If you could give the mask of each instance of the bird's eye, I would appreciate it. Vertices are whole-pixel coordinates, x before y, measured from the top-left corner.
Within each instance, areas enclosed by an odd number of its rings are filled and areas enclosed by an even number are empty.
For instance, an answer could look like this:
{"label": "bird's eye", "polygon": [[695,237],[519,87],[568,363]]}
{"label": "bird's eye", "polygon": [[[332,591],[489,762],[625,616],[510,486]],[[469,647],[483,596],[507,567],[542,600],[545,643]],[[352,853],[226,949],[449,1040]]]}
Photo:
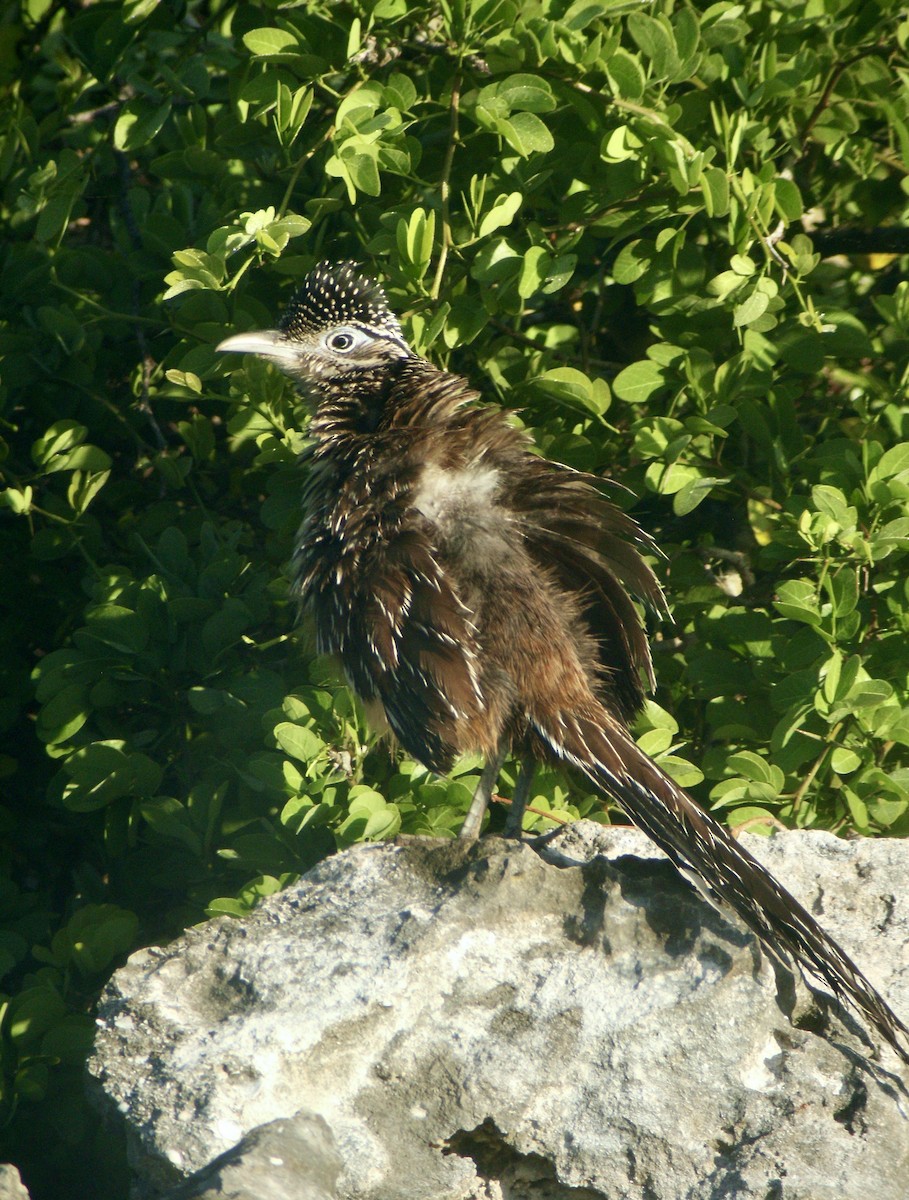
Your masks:
{"label": "bird's eye", "polygon": [[330,349],[335,351],[344,352],[348,351],[353,348],[355,341],[354,336],[348,332],[338,332],[327,338],[327,343]]}

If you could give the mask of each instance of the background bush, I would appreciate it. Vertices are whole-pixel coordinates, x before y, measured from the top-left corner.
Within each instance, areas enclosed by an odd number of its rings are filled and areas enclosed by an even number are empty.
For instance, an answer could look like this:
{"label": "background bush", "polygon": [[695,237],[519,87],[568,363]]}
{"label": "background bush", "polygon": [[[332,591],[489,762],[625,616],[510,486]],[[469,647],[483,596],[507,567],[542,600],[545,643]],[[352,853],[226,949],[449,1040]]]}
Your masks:
{"label": "background bush", "polygon": [[[319,259],[355,258],[382,279],[415,347],[481,386],[488,401],[517,408],[545,454],[624,483],[621,499],[658,538],[676,623],[654,631],[660,691],[637,729],[644,746],[733,825],[818,827],[867,834],[909,833],[909,518],[908,291],[904,276],[909,155],[908,20],[896,2],[769,0],[712,3],[484,0],[279,3],[74,3],[0,3],[0,313],[3,558],[0,951],[5,996],[0,1034],[0,1153],[24,1164],[36,1198],[126,1194],[120,1149],[79,1098],[94,997],[125,952],[219,912],[240,913],[336,847],[406,831],[450,836],[464,815],[478,764],[442,781],[376,746],[330,665],[313,658],[307,629],[296,630],[285,570],[296,525],[305,414],[283,377],[263,363],[214,355],[226,332],[273,326],[297,279]],[[565,817],[591,810],[592,799],[553,774],[542,776],[533,807]]]}

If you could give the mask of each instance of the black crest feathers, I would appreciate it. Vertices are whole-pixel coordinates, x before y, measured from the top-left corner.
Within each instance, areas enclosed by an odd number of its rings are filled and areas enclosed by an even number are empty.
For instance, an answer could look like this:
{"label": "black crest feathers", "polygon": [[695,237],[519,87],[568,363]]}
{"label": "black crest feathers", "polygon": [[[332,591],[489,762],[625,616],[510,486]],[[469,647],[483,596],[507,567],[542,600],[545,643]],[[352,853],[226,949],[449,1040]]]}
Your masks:
{"label": "black crest feathers", "polygon": [[399,322],[389,307],[384,291],[378,283],[360,273],[355,263],[348,261],[340,264],[320,263],[307,275],[281,320],[281,332],[289,339],[315,333],[341,325],[349,325],[401,341],[403,337]]}

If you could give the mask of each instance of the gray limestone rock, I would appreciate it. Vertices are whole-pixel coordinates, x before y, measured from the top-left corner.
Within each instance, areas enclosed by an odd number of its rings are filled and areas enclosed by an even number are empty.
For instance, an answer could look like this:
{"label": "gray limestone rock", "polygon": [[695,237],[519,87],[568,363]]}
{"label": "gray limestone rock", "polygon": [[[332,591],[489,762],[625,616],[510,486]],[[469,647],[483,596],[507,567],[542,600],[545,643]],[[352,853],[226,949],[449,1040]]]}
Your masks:
{"label": "gray limestone rock", "polygon": [[168,1192],[163,1200],[216,1200],[221,1197],[237,1200],[337,1200],[336,1186],[341,1164],[330,1129],[322,1117],[301,1111],[288,1119],[280,1119],[259,1127],[248,1134],[234,1147],[194,1174],[187,1182]]}
{"label": "gray limestone rock", "polygon": [[[336,1194],[344,1200],[719,1200],[726,1197],[790,1200],[904,1200],[909,1193],[909,1104],[891,1051],[872,1064],[853,1020],[831,1017],[825,1036],[809,1031],[825,1024],[803,990],[772,970],[742,926],[706,905],[638,832],[583,823],[566,830],[543,852],[491,838],[475,846],[420,840],[357,848],[327,860],[244,922],[222,919],[192,930],[169,948],[139,952],[115,975],[102,1002],[93,1071],[107,1102],[119,1108],[131,1132],[137,1197],[157,1197],[261,1126],[305,1110],[325,1118],[343,1165]],[[843,944],[902,1015],[909,1013],[909,845],[893,841],[841,841],[824,834],[798,833],[746,843]],[[270,1197],[267,1164],[260,1167],[257,1197]],[[311,1183],[303,1169],[298,1195]]]}
{"label": "gray limestone rock", "polygon": [[29,1194],[22,1182],[17,1169],[9,1164],[0,1164],[0,1200],[29,1200]]}

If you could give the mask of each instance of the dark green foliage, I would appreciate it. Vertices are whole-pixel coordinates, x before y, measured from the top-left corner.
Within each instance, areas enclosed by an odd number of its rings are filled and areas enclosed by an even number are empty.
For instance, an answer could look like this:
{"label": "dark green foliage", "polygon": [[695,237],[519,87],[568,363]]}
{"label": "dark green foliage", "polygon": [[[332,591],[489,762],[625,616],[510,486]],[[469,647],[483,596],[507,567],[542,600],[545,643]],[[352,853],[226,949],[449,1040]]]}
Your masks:
{"label": "dark green foliage", "polygon": [[[479,764],[439,781],[377,744],[329,665],[313,658],[306,629],[295,630],[286,567],[296,523],[305,414],[283,378],[262,363],[219,359],[212,347],[228,332],[273,325],[297,278],[321,258],[355,258],[382,279],[414,345],[522,414],[545,454],[625,483],[619,497],[659,539],[676,625],[655,632],[660,693],[638,725],[643,746],[733,824],[810,826],[871,834],[909,834],[909,465],[907,223],[909,160],[908,22],[896,2],[619,3],[562,0],[411,3],[57,3],[0,4],[0,391],[3,571],[0,947],[6,1002],[0,1030],[0,1152],[25,1163],[38,1196],[84,1196],[122,1169],[77,1096],[93,998],[124,952],[217,913],[241,913],[337,846],[407,832],[452,835],[465,811]],[[555,775],[541,775],[533,808],[565,818],[592,811],[593,800]]]}

